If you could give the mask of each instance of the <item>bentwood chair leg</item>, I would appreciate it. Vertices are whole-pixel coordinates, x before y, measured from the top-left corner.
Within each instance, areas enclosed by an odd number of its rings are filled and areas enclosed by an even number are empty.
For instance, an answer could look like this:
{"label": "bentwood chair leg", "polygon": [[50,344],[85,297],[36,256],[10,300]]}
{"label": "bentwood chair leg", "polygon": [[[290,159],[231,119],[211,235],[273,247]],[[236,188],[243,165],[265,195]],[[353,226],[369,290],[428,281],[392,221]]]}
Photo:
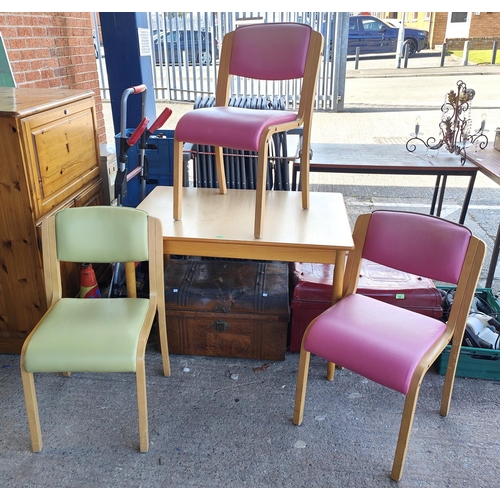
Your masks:
{"label": "bentwood chair leg", "polygon": [[452,393],[454,385],[456,370],[461,347],[459,344],[455,345],[452,343],[446,372],[445,377],[440,411],[440,415],[447,416],[449,411],[451,400]]}
{"label": "bentwood chair leg", "polygon": [[163,307],[163,311],[160,306],[158,309],[159,339],[160,339],[160,347],[161,351],[163,368],[164,376],[171,376],[171,370],[169,358],[169,353],[167,335],[165,309]]}
{"label": "bentwood chair leg", "polygon": [[302,196],[302,209],[309,209],[310,204],[309,189],[310,191],[309,184],[310,158],[310,141],[309,132],[305,126],[303,135],[300,168],[300,173]]}
{"label": "bentwood chair leg", "polygon": [[334,380],[335,368],[335,363],[328,361],[327,364],[327,373],[326,377],[328,381],[332,381]]}
{"label": "bentwood chair leg", "polygon": [[301,346],[297,379],[295,402],[293,418],[293,424],[298,425],[302,424],[304,410],[306,390],[310,360],[310,352],[307,351]]}
{"label": "bentwood chair leg", "polygon": [[412,426],[420,386],[419,385],[413,394],[409,393],[406,397],[403,411],[401,424],[398,438],[391,476],[394,481],[399,481],[402,476]]}
{"label": "bentwood chair leg", "polygon": [[258,153],[257,180],[256,187],[255,217],[254,232],[254,237],[259,240],[262,236],[264,220],[267,171],[268,156],[267,141],[262,149],[262,146]]}
{"label": "bentwood chair leg", "polygon": [[[170,376],[171,373],[167,335],[167,331],[164,286],[164,276],[162,272],[150,274],[150,293],[153,289],[156,296],[156,315],[158,323],[158,327],[161,353],[164,376]],[[155,241],[154,247],[154,255],[149,258],[154,257],[154,263],[163,269],[168,265],[169,256],[163,254],[163,249],[161,228],[161,224],[159,220],[153,221],[151,218],[150,223],[155,225],[154,237]],[[150,299],[154,298],[150,294]],[[163,260],[163,266],[161,264]]]}
{"label": "bentwood chair leg", "polygon": [[173,170],[173,214],[174,220],[182,220],[182,198],[183,176],[183,142],[179,142],[174,139],[173,144],[174,161]]}
{"label": "bentwood chair leg", "polygon": [[23,365],[21,365],[21,375],[27,412],[28,422],[31,437],[32,449],[35,452],[40,452],[43,447],[39,417],[33,373],[28,372],[25,370]]}
{"label": "bentwood chair leg", "polygon": [[149,448],[148,419],[146,385],[146,379],[144,359],[142,359],[137,361],[136,377],[137,391],[139,426],[140,452],[147,452]]}
{"label": "bentwood chair leg", "polygon": [[225,172],[224,167],[223,148],[217,146],[214,148],[215,152],[215,159],[217,172],[217,176],[219,185],[219,190],[220,194],[227,194],[227,186]]}

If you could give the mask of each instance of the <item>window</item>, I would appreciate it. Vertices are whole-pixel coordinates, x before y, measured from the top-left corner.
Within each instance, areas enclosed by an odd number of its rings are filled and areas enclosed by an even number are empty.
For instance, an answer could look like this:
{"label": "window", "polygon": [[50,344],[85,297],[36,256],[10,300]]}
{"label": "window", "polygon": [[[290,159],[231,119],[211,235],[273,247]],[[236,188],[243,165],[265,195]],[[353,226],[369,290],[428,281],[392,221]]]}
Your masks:
{"label": "window", "polygon": [[382,25],[382,23],[381,22],[374,19],[370,19],[363,20],[365,19],[362,20],[363,28],[364,30],[369,31],[378,31]]}
{"label": "window", "polygon": [[450,22],[453,23],[467,22],[467,12],[452,12],[451,14],[451,18]]}

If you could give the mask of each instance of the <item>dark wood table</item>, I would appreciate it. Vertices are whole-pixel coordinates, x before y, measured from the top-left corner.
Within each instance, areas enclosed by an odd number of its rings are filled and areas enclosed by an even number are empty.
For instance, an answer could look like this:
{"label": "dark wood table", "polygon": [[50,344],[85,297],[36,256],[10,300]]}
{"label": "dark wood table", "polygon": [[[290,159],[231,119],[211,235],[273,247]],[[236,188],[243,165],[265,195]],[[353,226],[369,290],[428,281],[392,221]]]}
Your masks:
{"label": "dark wood table", "polygon": [[[500,152],[491,145],[482,150],[466,152],[468,160],[477,166],[482,173],[498,184],[500,184]],[[500,245],[500,224],[499,224],[495,241],[492,251],[492,255],[486,281],[485,288],[491,288],[499,255]]]}
{"label": "dark wood table", "polygon": [[[414,153],[409,153],[404,144],[315,144],[311,144],[312,156],[310,163],[310,172],[347,173],[404,175],[428,175],[437,176],[430,210],[431,214],[440,216],[446,188],[446,181],[448,176],[465,176],[470,178],[459,221],[462,225],[465,220],[477,173],[479,168],[474,162],[467,161],[461,166],[461,157],[445,151],[426,153],[425,149],[418,150]],[[296,159],[293,164],[292,179],[292,190],[300,189],[300,178],[297,182],[300,171],[300,160]]]}

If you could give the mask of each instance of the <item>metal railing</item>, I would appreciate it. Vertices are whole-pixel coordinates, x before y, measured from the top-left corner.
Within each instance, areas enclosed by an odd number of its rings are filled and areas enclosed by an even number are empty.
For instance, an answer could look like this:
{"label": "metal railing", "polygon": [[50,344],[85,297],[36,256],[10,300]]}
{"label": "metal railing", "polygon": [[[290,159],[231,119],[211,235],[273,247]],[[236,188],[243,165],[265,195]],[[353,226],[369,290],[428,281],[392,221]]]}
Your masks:
{"label": "metal railing", "polygon": [[[221,51],[224,35],[242,24],[261,22],[302,22],[325,34],[325,39],[336,40],[336,34],[332,31],[348,13],[291,12],[267,13],[240,13],[236,12],[198,13],[189,12],[181,13],[148,13],[151,47],[154,91],[156,99],[187,102],[194,102],[198,97],[215,96],[219,55]],[[334,57],[322,58],[315,105],[316,109],[338,110],[342,105],[342,99],[345,76],[345,57],[335,56],[335,47],[332,47]],[[268,82],[251,80],[239,77],[232,80],[232,95],[244,97],[257,97],[264,96],[283,100],[288,108],[296,108],[302,81]],[[103,99],[108,98],[108,84],[98,31],[96,37],[96,52],[101,89]],[[324,53],[331,54],[330,47]]]}
{"label": "metal railing", "polygon": [[[250,12],[177,12],[167,13],[147,13],[150,36],[154,93],[156,99],[194,103],[197,98],[215,96],[218,62],[225,34],[244,24],[276,22],[302,22],[323,33],[325,42],[316,93],[315,110],[342,111],[344,102],[347,52],[348,13],[316,12],[282,12],[270,13]],[[301,81],[273,82],[252,81],[242,78],[234,78],[231,90],[232,95],[242,97],[266,97],[283,100],[288,108],[295,108],[300,91]],[[103,49],[99,37],[99,30],[95,32],[95,45],[102,99],[109,99],[109,93]],[[446,41],[442,47],[440,66],[445,66],[446,53]],[[493,42],[491,65],[496,63],[497,43]],[[468,65],[468,44],[465,44],[462,65]],[[405,68],[412,64],[406,52],[403,59]],[[169,33],[182,36],[183,40],[168,39]],[[355,69],[359,69],[359,51],[355,60]],[[98,26],[97,16],[94,12],[94,23]]]}

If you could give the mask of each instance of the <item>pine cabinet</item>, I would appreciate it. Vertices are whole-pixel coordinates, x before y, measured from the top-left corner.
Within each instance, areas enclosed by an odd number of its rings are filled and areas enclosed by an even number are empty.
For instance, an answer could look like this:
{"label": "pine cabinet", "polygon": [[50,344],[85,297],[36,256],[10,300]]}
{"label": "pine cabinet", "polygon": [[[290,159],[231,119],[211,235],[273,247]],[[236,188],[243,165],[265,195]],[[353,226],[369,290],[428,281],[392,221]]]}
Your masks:
{"label": "pine cabinet", "polygon": [[[46,310],[41,250],[41,224],[44,219],[62,208],[102,204],[102,198],[95,104],[92,91],[59,89],[0,88],[0,353],[19,353],[25,338]],[[77,268],[73,265],[64,265],[63,271],[66,296],[77,296],[79,288]]]}

